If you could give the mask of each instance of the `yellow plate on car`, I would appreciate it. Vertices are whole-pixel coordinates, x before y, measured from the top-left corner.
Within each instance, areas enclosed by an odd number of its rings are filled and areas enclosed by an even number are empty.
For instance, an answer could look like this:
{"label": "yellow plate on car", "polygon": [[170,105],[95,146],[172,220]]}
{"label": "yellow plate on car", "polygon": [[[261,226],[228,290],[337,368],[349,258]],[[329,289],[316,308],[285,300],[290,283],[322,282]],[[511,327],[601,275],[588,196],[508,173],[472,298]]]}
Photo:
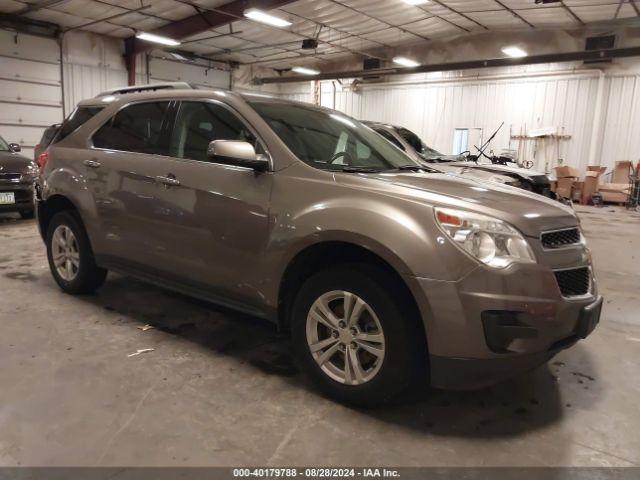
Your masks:
{"label": "yellow plate on car", "polygon": [[15,202],[15,194],[12,192],[4,193],[0,192],[0,205],[7,204],[14,204]]}

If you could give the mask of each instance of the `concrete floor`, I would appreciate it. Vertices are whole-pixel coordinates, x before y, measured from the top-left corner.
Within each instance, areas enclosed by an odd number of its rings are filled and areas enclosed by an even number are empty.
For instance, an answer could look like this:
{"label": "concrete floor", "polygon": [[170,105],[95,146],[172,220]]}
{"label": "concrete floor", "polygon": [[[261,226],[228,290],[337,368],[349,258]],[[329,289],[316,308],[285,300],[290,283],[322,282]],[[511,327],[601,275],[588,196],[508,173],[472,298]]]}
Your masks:
{"label": "concrete floor", "polygon": [[[578,207],[594,258],[601,292],[607,297],[602,323],[593,336],[555,358],[550,364],[515,380],[479,392],[457,393],[427,391],[394,406],[372,411],[353,410],[320,397],[293,366],[286,338],[279,338],[269,324],[152,287],[114,274],[97,296],[73,297],[62,294],[50,277],[42,244],[33,221],[21,221],[4,214],[0,224],[0,465],[222,465],[314,465],[465,466],[488,465],[521,466],[640,466],[640,316],[640,215],[609,206],[602,209]],[[155,348],[153,352],[127,357],[140,348]],[[138,327],[151,323],[157,328],[143,332]]]}

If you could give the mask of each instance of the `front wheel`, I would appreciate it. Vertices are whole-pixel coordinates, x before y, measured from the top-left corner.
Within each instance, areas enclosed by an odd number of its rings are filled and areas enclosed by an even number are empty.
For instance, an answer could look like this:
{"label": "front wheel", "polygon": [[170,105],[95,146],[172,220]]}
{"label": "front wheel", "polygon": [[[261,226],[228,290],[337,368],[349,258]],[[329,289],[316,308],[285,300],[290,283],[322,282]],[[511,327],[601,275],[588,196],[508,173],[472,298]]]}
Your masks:
{"label": "front wheel", "polygon": [[390,400],[408,387],[426,367],[426,354],[424,334],[409,309],[403,307],[395,286],[385,278],[389,276],[367,265],[355,265],[348,267],[338,267],[319,272],[305,282],[294,301],[291,320],[292,334],[297,359],[302,368],[326,394],[342,402],[363,406],[372,406]]}
{"label": "front wheel", "polygon": [[92,293],[103,284],[106,278],[107,271],[97,266],[95,262],[89,240],[83,226],[73,213],[68,211],[63,211],[55,215],[50,222],[47,233],[46,240],[48,261],[52,275],[62,290],[68,293],[77,294]]}

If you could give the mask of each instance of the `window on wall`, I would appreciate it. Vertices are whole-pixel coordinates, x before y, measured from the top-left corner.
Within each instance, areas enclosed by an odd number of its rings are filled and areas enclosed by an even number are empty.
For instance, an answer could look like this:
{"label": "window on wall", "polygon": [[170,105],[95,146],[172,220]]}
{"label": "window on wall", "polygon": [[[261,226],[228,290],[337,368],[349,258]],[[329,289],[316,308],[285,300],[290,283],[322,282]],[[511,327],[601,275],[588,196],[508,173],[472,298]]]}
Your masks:
{"label": "window on wall", "polygon": [[206,102],[182,102],[172,135],[170,150],[170,156],[202,161],[208,161],[207,152],[210,141],[218,140],[231,140],[246,141],[254,145],[257,153],[263,153],[255,137],[248,129],[243,122],[228,109],[220,105]]}
{"label": "window on wall", "polygon": [[469,136],[469,129],[455,129],[454,136],[452,154],[457,155],[465,151],[469,150],[468,146]]}
{"label": "window on wall", "polygon": [[166,135],[163,135],[167,113],[169,109],[169,102],[147,102],[128,106],[122,109],[95,133],[93,137],[94,147],[140,153],[167,155],[167,143]]}
{"label": "window on wall", "polygon": [[476,151],[476,147],[480,147],[483,143],[483,129],[478,127],[473,128],[456,128],[454,131],[454,136],[452,154],[457,155],[467,151],[474,152]]}

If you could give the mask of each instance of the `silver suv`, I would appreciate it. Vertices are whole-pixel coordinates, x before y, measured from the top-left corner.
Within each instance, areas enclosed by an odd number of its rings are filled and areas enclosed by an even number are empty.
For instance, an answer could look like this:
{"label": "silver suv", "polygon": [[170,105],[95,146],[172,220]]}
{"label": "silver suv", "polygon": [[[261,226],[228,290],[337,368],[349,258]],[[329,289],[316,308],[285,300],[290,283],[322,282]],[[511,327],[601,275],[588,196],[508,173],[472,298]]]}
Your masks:
{"label": "silver suv", "polygon": [[111,94],[80,103],[73,117],[87,120],[50,147],[40,180],[38,218],[53,276],[63,291],[76,294],[96,291],[111,270],[273,321],[291,332],[298,363],[320,388],[336,399],[357,404],[373,404],[389,399],[417,381],[452,389],[481,387],[535,367],[591,333],[599,319],[601,304],[579,222],[571,208],[515,188],[462,179],[432,171],[410,158],[366,126],[338,112],[273,98],[222,91],[164,89],[152,92]]}

